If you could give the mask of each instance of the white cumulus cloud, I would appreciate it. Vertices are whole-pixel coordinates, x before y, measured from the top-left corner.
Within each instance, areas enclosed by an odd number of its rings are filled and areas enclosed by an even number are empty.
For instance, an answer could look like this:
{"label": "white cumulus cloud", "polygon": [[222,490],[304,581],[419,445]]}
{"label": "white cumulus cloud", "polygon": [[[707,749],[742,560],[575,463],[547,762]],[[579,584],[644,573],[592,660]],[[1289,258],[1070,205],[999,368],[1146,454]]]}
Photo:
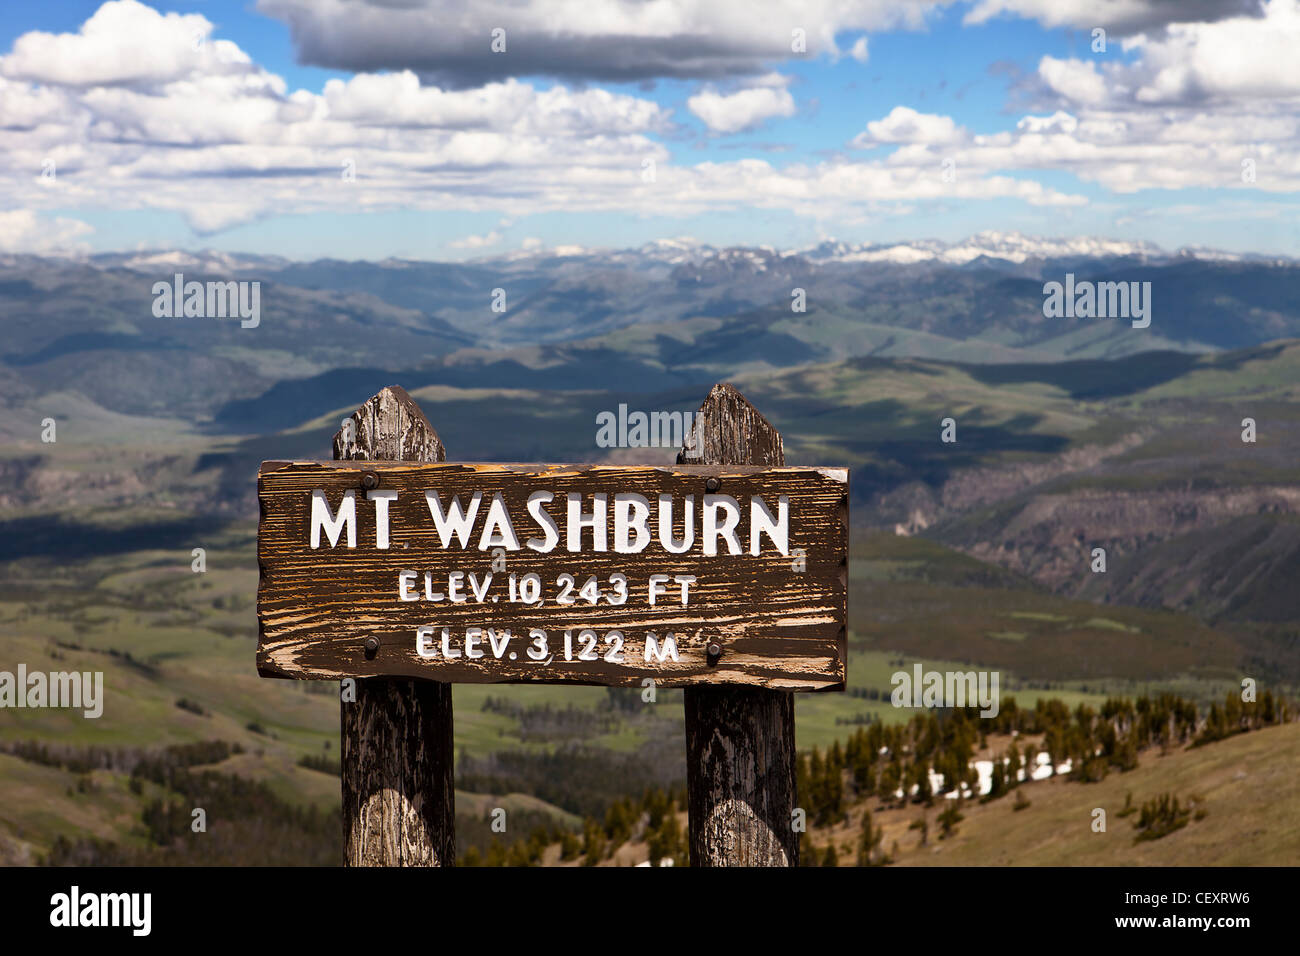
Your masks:
{"label": "white cumulus cloud", "polygon": [[93,231],[93,227],[79,220],[63,217],[50,218],[39,216],[31,210],[0,211],[0,252],[49,254],[84,251],[87,247],[80,239]]}
{"label": "white cumulus cloud", "polygon": [[52,34],[33,30],[20,36],[0,66],[0,73],[8,78],[68,86],[84,86],[118,84],[156,84],[216,71],[238,73],[250,68],[250,60],[235,44],[224,40],[210,41],[213,24],[200,14],[160,13],[134,0],[112,0],[103,4],[75,34]]}
{"label": "white cumulus cloud", "polygon": [[785,88],[772,85],[767,85],[740,90],[729,94],[706,89],[688,98],[687,107],[715,133],[729,134],[756,128],[769,118],[793,116],[796,108],[792,95]]}
{"label": "white cumulus cloud", "polygon": [[896,107],[883,119],[868,122],[865,132],[854,138],[852,145],[859,148],[867,148],[880,144],[906,144],[939,145],[959,142],[967,138],[967,134],[951,117],[932,114],[924,114],[902,105]]}
{"label": "white cumulus cloud", "polygon": [[498,245],[502,239],[502,235],[494,230],[488,233],[480,235],[470,235],[457,240],[453,240],[448,243],[448,247],[460,249],[478,249]]}
{"label": "white cumulus cloud", "polygon": [[[1300,43],[1300,0],[1268,0],[1260,17],[1233,17],[1130,37],[1128,58],[1041,59],[1032,109],[995,132],[975,133],[948,116],[901,106],[867,117],[852,146],[895,149],[774,165],[758,158],[675,162],[671,111],[648,97],[588,85],[538,85],[509,76],[466,88],[440,84],[416,65],[331,80],[320,90],[293,89],[199,19],[205,54],[191,43],[192,15],[161,14],[132,0],[111,0],[73,33],[23,33],[0,58],[0,209],[30,210],[6,219],[7,243],[53,248],[78,242],[89,226],[51,217],[66,209],[173,210],[200,232],[215,232],[265,216],[403,209],[480,212],[513,221],[542,212],[685,216],[721,210],[771,209],[830,222],[915,208],[918,203],[1011,199],[1037,206],[1066,207],[1086,201],[1068,186],[1037,182],[1034,173],[1065,173],[1116,192],[1237,185],[1244,158],[1259,170],[1253,190],[1300,193],[1300,115],[1296,71],[1263,69],[1258,62],[1289,63],[1284,51]],[[787,79],[767,66],[739,79],[721,80],[688,98],[688,109],[717,134],[741,131],[796,112]],[[663,36],[688,27],[720,38],[728,5],[712,10],[640,3],[608,7],[657,36],[644,18],[660,17]],[[134,35],[166,37],[166,52],[142,64]],[[630,26],[591,14],[590,36],[608,36]],[[136,56],[91,57],[87,43],[136,51]],[[33,184],[51,162],[58,176],[44,187]],[[783,20],[766,24],[789,43]]]}

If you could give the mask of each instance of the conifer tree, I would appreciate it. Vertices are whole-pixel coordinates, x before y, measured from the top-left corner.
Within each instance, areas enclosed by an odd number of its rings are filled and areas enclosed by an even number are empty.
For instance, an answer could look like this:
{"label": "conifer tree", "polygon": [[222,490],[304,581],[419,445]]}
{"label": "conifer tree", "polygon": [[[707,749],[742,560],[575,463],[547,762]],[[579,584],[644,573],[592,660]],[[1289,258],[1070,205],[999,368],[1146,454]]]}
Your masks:
{"label": "conifer tree", "polygon": [[607,845],[605,830],[597,821],[588,817],[584,822],[584,840],[583,844],[584,866],[594,866],[605,856]]}
{"label": "conifer tree", "polygon": [[990,790],[987,796],[990,800],[998,798],[1005,794],[1006,788],[1003,766],[1000,759],[996,759],[993,764],[991,776]]}
{"label": "conifer tree", "polygon": [[857,862],[858,867],[869,866],[873,864],[876,852],[883,838],[883,827],[874,827],[872,815],[870,809],[866,808],[863,813],[860,829]]}

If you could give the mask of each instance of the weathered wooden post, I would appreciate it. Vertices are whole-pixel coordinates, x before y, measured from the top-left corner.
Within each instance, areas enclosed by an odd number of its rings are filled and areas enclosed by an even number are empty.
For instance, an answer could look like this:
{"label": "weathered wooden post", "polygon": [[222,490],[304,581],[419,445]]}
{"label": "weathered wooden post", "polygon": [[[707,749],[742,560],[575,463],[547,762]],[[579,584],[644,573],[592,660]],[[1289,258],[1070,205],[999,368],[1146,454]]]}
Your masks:
{"label": "weathered wooden post", "polygon": [[[791,821],[796,797],[794,701],[792,692],[745,687],[689,686],[684,689],[690,853],[693,866],[797,866],[798,840]],[[785,462],[781,435],[732,385],[719,383],[711,391],[699,411],[693,435],[678,456],[678,463],[767,465],[782,466]]]}
{"label": "weathered wooden post", "polygon": [[[428,680],[393,680],[374,678],[356,681],[356,700],[341,702],[342,806],[345,866],[450,866],[455,863],[452,684]],[[334,459],[445,462],[445,449],[431,424],[404,388],[388,386],[359,408],[333,439]],[[356,641],[363,646],[369,635],[357,634]]]}

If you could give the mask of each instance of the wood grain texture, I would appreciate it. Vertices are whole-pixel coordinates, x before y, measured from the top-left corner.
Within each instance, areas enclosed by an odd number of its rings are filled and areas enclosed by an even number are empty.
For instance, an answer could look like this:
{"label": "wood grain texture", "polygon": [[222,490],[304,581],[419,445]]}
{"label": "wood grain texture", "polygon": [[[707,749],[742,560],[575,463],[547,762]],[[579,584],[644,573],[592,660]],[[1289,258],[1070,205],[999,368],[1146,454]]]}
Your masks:
{"label": "wood grain texture", "polygon": [[[341,702],[342,808],[345,866],[452,866],[455,859],[453,765],[453,716],[450,684],[431,681],[357,680],[355,702]],[[352,429],[344,428],[334,438],[334,456],[341,460],[383,459],[436,462],[445,460],[444,446],[419,408],[401,387],[388,387],[364,404],[352,417]]]}
{"label": "wood grain texture", "polygon": [[[812,690],[841,685],[845,678],[847,479],[846,470],[733,465],[621,466],[478,464],[413,465],[396,462],[265,462],[259,476],[260,523],[259,672],[268,676],[337,679],[344,676],[422,677],[452,682],[567,682],[635,687],[649,677],[662,686],[715,683]],[[564,536],[567,494],[580,495],[585,512],[596,494],[612,502],[619,493],[637,494],[654,509],[664,494],[675,500],[673,536],[683,538],[688,500],[694,517],[695,545],[683,554],[670,554],[658,542],[656,514],[648,519],[649,542],[639,553],[616,553],[613,506],[607,508],[604,552],[591,549],[591,529],[582,532],[583,549],[568,552]],[[703,554],[702,509],[713,492],[738,500],[740,553]],[[333,510],[351,493],[356,505],[355,548],[323,538],[310,548],[310,501],[319,489]],[[758,537],[759,555],[749,553],[750,501],[757,497],[777,513],[779,499],[788,501],[789,541],[784,555],[767,537]],[[466,539],[440,538],[425,495],[436,490],[443,509],[481,494],[476,521]],[[498,496],[509,513],[520,549],[501,554],[506,566],[493,568],[493,552],[479,548],[490,504]],[[544,555],[524,545],[543,529],[527,511],[529,495],[543,489],[556,497],[546,508],[560,528],[560,541]],[[388,505],[389,548],[377,548],[375,508],[364,496],[365,477],[376,489],[398,494]],[[542,601],[514,601],[508,579],[538,574]],[[674,634],[676,660],[647,656],[649,634],[661,643]],[[465,575],[464,601],[426,600],[425,593],[446,599],[451,574]],[[469,658],[465,635],[471,628],[492,629],[499,643],[483,638]],[[419,627],[433,628],[434,656],[420,656],[415,639]],[[583,659],[579,633],[589,627],[602,641]],[[573,594],[591,578],[602,594],[593,604]],[[611,573],[626,576],[626,600],[615,604]],[[677,575],[694,575],[687,606],[681,605]],[[668,576],[654,605],[648,601],[650,575]],[[547,652],[532,658],[534,628],[546,631]],[[559,603],[561,574],[575,581],[568,604]],[[455,658],[435,648],[445,627]],[[614,630],[621,635],[617,653],[603,640]],[[399,593],[399,575],[409,570],[407,597]],[[368,653],[366,638],[379,642]]]}
{"label": "wood grain texture", "polygon": [[[792,812],[796,804],[794,694],[762,688],[687,687],[684,693],[686,733],[690,855],[692,866],[796,866],[798,859],[798,838],[792,827]],[[700,409],[702,449],[683,448],[678,460],[701,458],[706,463],[784,465],[781,435],[733,386],[721,384],[714,387]]]}

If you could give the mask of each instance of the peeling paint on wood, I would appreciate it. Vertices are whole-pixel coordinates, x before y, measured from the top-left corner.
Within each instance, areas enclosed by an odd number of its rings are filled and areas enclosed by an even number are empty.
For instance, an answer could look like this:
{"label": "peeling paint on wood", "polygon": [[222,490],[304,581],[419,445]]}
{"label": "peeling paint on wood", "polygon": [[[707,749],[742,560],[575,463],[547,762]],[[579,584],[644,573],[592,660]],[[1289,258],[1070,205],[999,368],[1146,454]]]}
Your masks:
{"label": "peeling paint on wood", "polygon": [[[634,686],[649,677],[662,686],[729,683],[807,691],[844,683],[847,522],[847,475],[845,470],[764,466],[595,466],[334,461],[264,463],[259,475],[259,671],[267,676],[331,679],[347,676],[421,678],[452,682],[566,682]],[[604,510],[599,529],[569,521]],[[693,538],[691,547],[679,555],[667,547]]]}

